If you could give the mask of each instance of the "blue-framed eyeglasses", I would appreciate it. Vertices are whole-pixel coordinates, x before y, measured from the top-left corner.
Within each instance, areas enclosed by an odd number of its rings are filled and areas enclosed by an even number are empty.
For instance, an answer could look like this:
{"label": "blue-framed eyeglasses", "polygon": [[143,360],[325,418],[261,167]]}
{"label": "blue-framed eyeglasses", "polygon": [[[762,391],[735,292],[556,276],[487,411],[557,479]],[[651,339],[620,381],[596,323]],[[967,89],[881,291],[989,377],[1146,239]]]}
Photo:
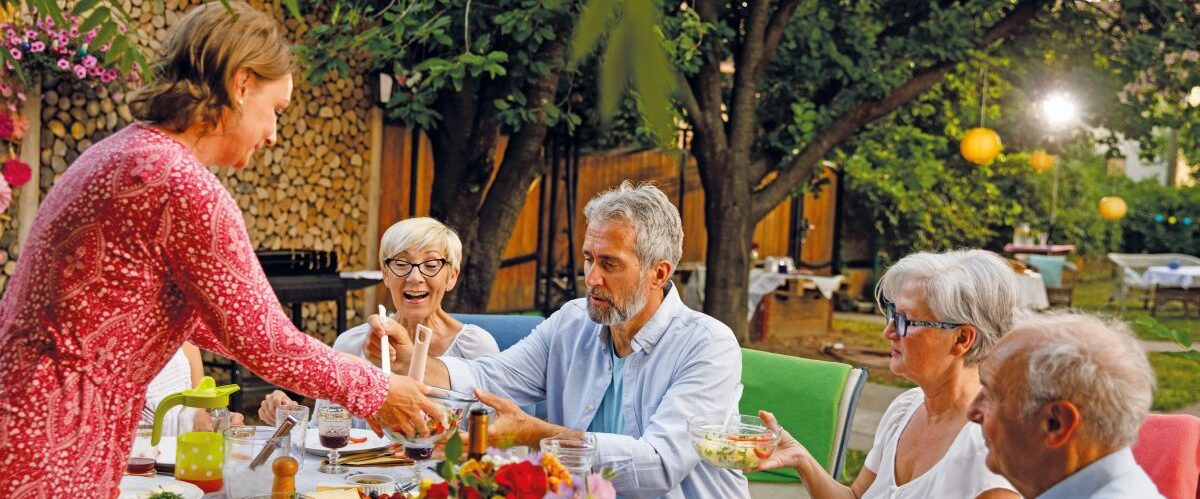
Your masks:
{"label": "blue-framed eyeglasses", "polygon": [[402,279],[407,277],[414,269],[419,269],[418,271],[423,275],[430,278],[434,277],[449,263],[448,260],[440,258],[427,260],[419,263],[410,262],[400,259],[388,258],[384,260],[385,266],[397,277]]}
{"label": "blue-framed eyeglasses", "polygon": [[881,303],[886,319],[894,325],[897,335],[902,338],[907,336],[909,325],[920,327],[934,328],[946,330],[954,329],[964,325],[963,323],[954,323],[934,321],[922,321],[912,320],[908,318],[902,313],[896,311],[895,304],[885,298],[881,298]]}

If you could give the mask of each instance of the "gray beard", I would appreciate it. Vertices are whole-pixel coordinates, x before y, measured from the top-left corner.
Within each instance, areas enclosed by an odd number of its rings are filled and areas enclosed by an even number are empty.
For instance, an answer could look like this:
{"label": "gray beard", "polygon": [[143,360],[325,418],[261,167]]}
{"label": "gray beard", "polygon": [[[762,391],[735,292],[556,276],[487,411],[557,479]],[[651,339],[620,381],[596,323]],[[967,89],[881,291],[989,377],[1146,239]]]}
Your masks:
{"label": "gray beard", "polygon": [[[589,300],[587,306],[589,318],[600,325],[613,326],[627,321],[641,312],[646,307],[646,294],[645,290],[646,278],[643,278],[628,301],[621,303],[613,296],[609,296],[597,293],[599,297],[609,300],[609,306],[605,308],[595,307]],[[593,295],[593,290],[588,288],[588,296]]]}

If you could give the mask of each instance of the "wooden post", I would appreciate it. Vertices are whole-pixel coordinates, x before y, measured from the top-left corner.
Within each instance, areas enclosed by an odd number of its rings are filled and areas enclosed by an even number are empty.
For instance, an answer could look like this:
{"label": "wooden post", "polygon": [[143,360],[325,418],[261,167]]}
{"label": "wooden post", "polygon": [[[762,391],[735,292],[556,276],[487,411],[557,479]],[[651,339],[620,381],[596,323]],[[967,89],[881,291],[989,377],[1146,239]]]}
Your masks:
{"label": "wooden post", "polygon": [[[381,182],[383,147],[383,110],[377,105],[372,105],[369,115],[370,139],[367,182],[368,198],[368,215],[366,239],[366,254],[365,269],[379,269],[378,263],[379,241],[380,236]],[[365,292],[361,317],[365,318],[376,312],[377,300],[377,286],[369,286]]]}
{"label": "wooden post", "polygon": [[42,127],[41,112],[41,81],[36,78],[31,78],[31,83],[26,90],[26,99],[22,108],[22,115],[28,122],[28,127],[21,146],[20,159],[29,165],[31,172],[30,180],[20,189],[17,210],[18,231],[17,246],[18,256],[22,251],[35,218],[40,199],[40,132]]}

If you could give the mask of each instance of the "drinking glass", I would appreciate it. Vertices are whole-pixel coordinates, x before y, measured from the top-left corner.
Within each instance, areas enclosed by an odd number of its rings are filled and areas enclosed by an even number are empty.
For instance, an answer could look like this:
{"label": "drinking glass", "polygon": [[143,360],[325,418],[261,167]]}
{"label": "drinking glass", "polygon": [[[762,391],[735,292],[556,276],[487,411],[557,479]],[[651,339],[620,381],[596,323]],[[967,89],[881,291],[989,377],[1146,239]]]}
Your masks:
{"label": "drinking glass", "polygon": [[127,466],[126,474],[149,476],[153,476],[155,472],[156,460],[159,454],[158,447],[151,445],[153,426],[149,423],[139,423],[135,432],[133,445],[130,452],[130,457]]}
{"label": "drinking glass", "polygon": [[319,467],[319,471],[324,473],[337,474],[346,472],[346,467],[338,463],[339,457],[338,450],[348,445],[351,426],[351,415],[346,409],[338,405],[332,404],[320,408],[317,412],[317,420],[320,444],[329,450],[328,461]]}
{"label": "drinking glass", "polygon": [[[223,491],[226,498],[241,498],[271,492],[274,477],[272,465],[276,458],[288,455],[290,446],[290,435],[284,435],[275,441],[271,439],[277,429],[267,426],[240,426],[229,428],[223,432],[224,461],[221,469],[223,482]],[[253,469],[249,468],[254,460],[265,448],[269,448],[266,460]]]}
{"label": "drinking glass", "polygon": [[308,407],[300,404],[281,406],[277,407],[275,413],[276,429],[283,423],[287,416],[291,416],[295,419],[296,423],[291,431],[291,447],[288,454],[295,458],[302,468],[304,462],[306,435],[308,426],[310,411]]}
{"label": "drinking glass", "polygon": [[592,464],[595,456],[596,446],[593,439],[590,435],[580,438],[562,435],[541,439],[540,446],[542,451],[555,455],[561,463],[572,475],[585,477],[592,472]]}

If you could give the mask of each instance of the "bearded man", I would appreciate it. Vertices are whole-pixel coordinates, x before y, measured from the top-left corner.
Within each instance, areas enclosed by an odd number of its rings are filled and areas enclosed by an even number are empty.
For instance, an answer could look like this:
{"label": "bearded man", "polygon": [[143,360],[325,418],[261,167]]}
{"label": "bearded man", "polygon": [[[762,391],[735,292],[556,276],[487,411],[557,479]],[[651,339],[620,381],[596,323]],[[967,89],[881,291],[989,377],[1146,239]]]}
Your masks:
{"label": "bearded man", "polygon": [[[582,249],[588,296],[567,303],[520,342],[498,355],[471,360],[445,357],[428,361],[424,382],[463,392],[473,392],[481,401],[496,410],[489,432],[510,444],[537,445],[541,438],[564,435],[590,440],[595,446],[594,469],[611,468],[616,472],[614,487],[621,497],[724,498],[749,497],[746,479],[740,471],[718,468],[700,460],[689,439],[686,426],[689,415],[724,413],[740,379],[742,356],[731,329],[715,319],[685,306],[670,279],[682,255],[683,229],[678,211],[661,190],[649,185],[633,186],[628,181],[595,197],[584,207],[588,225]],[[373,341],[368,341],[367,355],[377,361],[379,338],[386,334],[394,352],[394,370],[406,374],[412,347],[410,337],[398,323],[371,316]],[[524,414],[518,406],[546,403],[547,421]]]}

